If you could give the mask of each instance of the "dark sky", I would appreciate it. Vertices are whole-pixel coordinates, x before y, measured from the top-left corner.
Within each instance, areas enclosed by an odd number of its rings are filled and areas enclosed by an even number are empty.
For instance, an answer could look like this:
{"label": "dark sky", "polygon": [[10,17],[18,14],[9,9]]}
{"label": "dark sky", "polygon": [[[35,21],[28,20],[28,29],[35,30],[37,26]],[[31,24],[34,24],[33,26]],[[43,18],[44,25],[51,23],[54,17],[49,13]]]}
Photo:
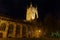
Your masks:
{"label": "dark sky", "polygon": [[[1,14],[7,15],[13,17],[13,18],[18,18],[18,19],[25,19],[26,9],[27,7],[30,4],[31,1],[34,6],[37,5],[38,8],[38,12],[39,12],[39,18],[42,20],[44,19],[45,16],[50,13],[54,16],[56,15],[56,16],[59,15],[60,16],[59,12],[60,13],[60,6],[59,6],[59,1],[58,0],[34,0],[32,1],[32,0],[0,0],[0,12],[1,12]],[[56,15],[56,14],[58,14]]]}

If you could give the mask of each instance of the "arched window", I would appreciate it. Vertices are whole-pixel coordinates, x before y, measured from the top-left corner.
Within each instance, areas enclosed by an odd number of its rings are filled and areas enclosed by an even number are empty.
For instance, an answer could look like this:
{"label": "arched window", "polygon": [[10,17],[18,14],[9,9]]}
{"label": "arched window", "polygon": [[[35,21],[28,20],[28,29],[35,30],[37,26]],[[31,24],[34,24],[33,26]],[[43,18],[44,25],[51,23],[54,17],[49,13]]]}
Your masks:
{"label": "arched window", "polygon": [[0,30],[3,31],[5,31],[6,25],[7,24],[3,23],[0,25]]}
{"label": "arched window", "polygon": [[20,35],[20,25],[16,25],[16,37],[19,37]]}
{"label": "arched window", "polygon": [[23,38],[26,37],[26,26],[24,24],[22,27],[22,32]]}
{"label": "arched window", "polygon": [[28,35],[29,33],[28,37],[30,38],[31,31],[30,26],[31,25],[27,25],[28,27]]}
{"label": "arched window", "polygon": [[0,38],[3,38],[3,33],[0,33]]}
{"label": "arched window", "polygon": [[12,37],[14,25],[13,24],[9,24],[8,31],[8,37]]}

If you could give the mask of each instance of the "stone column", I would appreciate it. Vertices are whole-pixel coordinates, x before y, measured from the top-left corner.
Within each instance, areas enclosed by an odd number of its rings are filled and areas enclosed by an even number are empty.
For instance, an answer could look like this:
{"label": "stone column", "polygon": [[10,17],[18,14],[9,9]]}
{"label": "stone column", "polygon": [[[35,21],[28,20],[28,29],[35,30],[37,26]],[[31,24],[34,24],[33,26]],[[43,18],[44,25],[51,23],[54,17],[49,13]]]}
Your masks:
{"label": "stone column", "polygon": [[20,38],[22,38],[22,24],[20,24]]}
{"label": "stone column", "polygon": [[26,36],[28,39],[28,27],[29,26],[25,25],[26,29]]}
{"label": "stone column", "polygon": [[14,24],[13,35],[13,37],[15,37],[16,31],[16,24]]}

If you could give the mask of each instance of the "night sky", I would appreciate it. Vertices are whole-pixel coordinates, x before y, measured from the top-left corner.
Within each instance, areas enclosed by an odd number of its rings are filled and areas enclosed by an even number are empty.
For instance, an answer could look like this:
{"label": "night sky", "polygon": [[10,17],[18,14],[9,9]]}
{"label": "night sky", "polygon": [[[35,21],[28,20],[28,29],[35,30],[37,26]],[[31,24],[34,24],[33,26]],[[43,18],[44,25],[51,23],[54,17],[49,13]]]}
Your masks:
{"label": "night sky", "polygon": [[55,16],[59,17],[60,15],[60,10],[59,1],[57,0],[32,0],[34,1],[30,0],[0,0],[0,14],[2,14],[13,17],[14,18],[21,19],[25,19],[27,6],[29,6],[29,5],[32,1],[33,6],[36,6],[37,4],[39,16],[39,19],[44,20],[44,17],[48,14],[50,13],[51,14],[54,16]]}

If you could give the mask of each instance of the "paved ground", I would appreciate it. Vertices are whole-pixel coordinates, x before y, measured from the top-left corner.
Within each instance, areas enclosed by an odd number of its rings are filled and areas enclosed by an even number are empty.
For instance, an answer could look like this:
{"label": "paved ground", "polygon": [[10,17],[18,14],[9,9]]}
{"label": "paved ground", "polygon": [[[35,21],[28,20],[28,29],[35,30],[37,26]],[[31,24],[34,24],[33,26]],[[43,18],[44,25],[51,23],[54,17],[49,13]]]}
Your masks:
{"label": "paved ground", "polygon": [[60,40],[60,38],[44,38],[46,39],[42,38],[0,38],[0,40]]}

